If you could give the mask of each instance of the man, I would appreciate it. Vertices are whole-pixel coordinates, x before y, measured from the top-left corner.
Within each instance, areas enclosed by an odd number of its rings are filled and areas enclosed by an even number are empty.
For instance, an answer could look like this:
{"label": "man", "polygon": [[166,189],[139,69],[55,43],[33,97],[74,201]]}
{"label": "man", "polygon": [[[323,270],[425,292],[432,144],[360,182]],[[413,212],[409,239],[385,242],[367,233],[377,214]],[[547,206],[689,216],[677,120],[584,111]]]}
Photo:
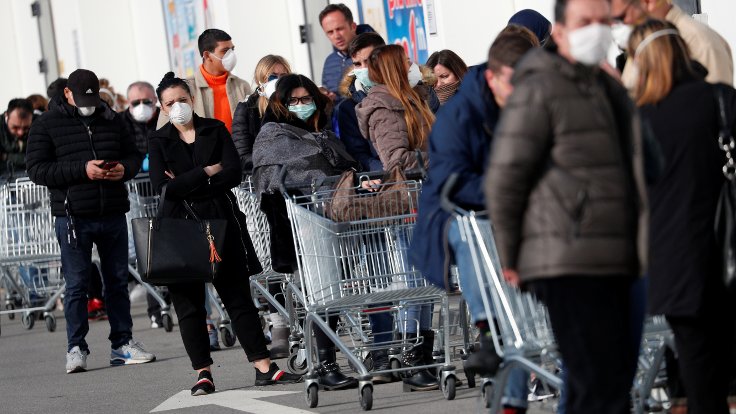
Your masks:
{"label": "man", "polygon": [[55,80],[48,85],[47,90],[47,96],[50,102],[51,101],[58,97],[63,96],[64,89],[66,88],[68,79],[61,77]]}
{"label": "man", "polygon": [[499,123],[485,184],[486,203],[495,227],[495,236],[506,280],[528,287],[547,306],[552,326],[566,370],[567,413],[629,413],[629,393],[635,372],[637,356],[631,344],[635,321],[631,317],[631,286],[646,266],[647,205],[643,169],[640,125],[633,105],[624,88],[601,67],[611,43],[610,8],[608,0],[558,0],[555,7],[555,23],[552,35],[557,51],[534,49],[517,65],[513,76],[514,92],[508,99]]}
{"label": "man", "polygon": [[156,106],[157,100],[155,90],[150,83],[143,81],[138,81],[133,83],[128,87],[127,94],[129,105],[123,119],[129,131],[134,138],[138,151],[145,156],[148,152],[148,134],[156,129],[156,125],[160,109]]}
{"label": "man", "polygon": [[[510,26],[501,32],[490,48],[487,63],[470,68],[463,80],[459,91],[439,112],[429,139],[429,158],[432,164],[419,201],[418,217],[409,258],[433,284],[445,287],[451,256],[457,264],[460,284],[473,321],[481,332],[481,350],[473,353],[465,365],[468,374],[492,374],[500,361],[494,350],[488,319],[490,314],[486,311],[467,242],[463,240],[457,223],[452,216],[441,208],[440,195],[450,175],[459,174],[458,184],[454,188],[452,200],[466,208],[478,211],[483,210],[485,203],[482,191],[482,178],[487,166],[493,137],[499,115],[513,89],[510,81],[517,61],[527,52],[540,44],[533,33],[519,26]],[[505,391],[503,402],[507,413],[524,413],[527,406],[527,383],[529,376],[523,369],[516,369],[511,372]],[[486,297],[491,299],[491,292],[487,292]]]}
{"label": "man", "polygon": [[[669,21],[676,27],[685,41],[690,51],[692,59],[697,61],[709,71],[705,81],[713,83],[724,83],[733,86],[734,78],[733,61],[730,47],[723,37],[706,25],[695,20],[676,5],[671,4],[671,0],[612,0],[611,4],[613,20],[622,22],[627,25],[637,25],[649,18]],[[624,68],[622,78],[626,87],[631,91],[636,87],[637,81],[633,66],[629,62]]]}
{"label": "man", "polygon": [[78,69],[71,73],[62,96],[58,96],[51,102],[49,112],[33,124],[29,135],[27,155],[27,169],[32,182],[49,187],[52,213],[56,218],[55,228],[61,251],[61,259],[66,285],[64,311],[67,324],[67,352],[66,373],[85,372],[89,350],[85,337],[88,332],[87,295],[91,264],[92,244],[96,245],[100,257],[106,307],[111,330],[109,337],[111,344],[110,365],[136,364],[154,361],[156,356],[145,351],[132,337],[132,321],[127,287],[128,239],[125,214],[129,208],[128,195],[124,182],[134,177],[140,168],[142,156],[138,151],[120,116],[100,102],[98,77],[90,70]]}
{"label": "man", "polygon": [[[194,112],[199,116],[217,119],[223,122],[230,132],[232,127],[232,117],[238,103],[246,98],[251,92],[250,85],[244,80],[239,78],[231,73],[237,62],[234,45],[230,36],[224,31],[217,29],[207,29],[198,37],[198,47],[202,60],[199,70],[195,70],[194,76],[186,80],[191,86],[194,102]],[[161,112],[157,125],[158,129],[168,121],[168,117]]]}
{"label": "man", "polygon": [[10,100],[7,109],[0,119],[0,174],[7,174],[24,173],[26,168],[25,153],[27,142],[27,136],[30,129],[33,118],[33,106],[27,99],[19,98]]}

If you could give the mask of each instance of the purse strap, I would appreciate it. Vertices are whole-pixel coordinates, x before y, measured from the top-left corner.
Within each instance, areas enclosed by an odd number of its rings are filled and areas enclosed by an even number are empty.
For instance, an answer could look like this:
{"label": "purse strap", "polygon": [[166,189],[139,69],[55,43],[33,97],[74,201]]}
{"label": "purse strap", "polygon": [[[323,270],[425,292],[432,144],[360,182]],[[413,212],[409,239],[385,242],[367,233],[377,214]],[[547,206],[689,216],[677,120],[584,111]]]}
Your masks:
{"label": "purse strap", "polygon": [[736,176],[736,163],[734,160],[732,152],[736,149],[736,143],[729,129],[726,106],[723,91],[720,87],[714,85],[718,109],[719,131],[719,136],[718,141],[720,149],[726,154],[726,162],[722,169],[724,175],[729,181],[733,181]]}
{"label": "purse strap", "polygon": [[[166,200],[166,192],[168,184],[164,184],[162,188],[157,211],[156,218],[159,219],[163,218],[163,206]],[[188,201],[184,200],[182,202],[184,206],[187,211],[200,225],[202,221],[190,205]]]}

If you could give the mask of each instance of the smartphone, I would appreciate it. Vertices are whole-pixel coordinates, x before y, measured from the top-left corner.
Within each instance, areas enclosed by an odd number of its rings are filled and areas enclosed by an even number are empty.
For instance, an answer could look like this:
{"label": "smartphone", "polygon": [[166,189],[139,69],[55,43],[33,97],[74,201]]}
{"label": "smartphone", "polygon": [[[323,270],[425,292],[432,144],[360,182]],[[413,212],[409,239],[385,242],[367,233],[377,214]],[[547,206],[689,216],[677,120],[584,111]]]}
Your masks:
{"label": "smartphone", "polygon": [[105,170],[109,170],[115,167],[120,163],[116,161],[106,161],[102,163],[103,164],[99,167]]}

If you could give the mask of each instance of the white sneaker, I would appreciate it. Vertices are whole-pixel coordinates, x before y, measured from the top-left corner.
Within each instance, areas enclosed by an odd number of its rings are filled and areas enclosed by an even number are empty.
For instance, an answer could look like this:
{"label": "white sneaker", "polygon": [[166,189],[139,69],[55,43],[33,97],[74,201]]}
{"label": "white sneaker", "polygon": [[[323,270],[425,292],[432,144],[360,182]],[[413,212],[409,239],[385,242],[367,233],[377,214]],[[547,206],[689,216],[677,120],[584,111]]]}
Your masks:
{"label": "white sneaker", "polygon": [[151,316],[151,328],[153,329],[157,329],[162,327],[162,324],[157,320],[156,316]]}
{"label": "white sneaker", "polygon": [[131,304],[141,302],[145,299],[147,294],[147,290],[142,285],[138,284],[130,291],[129,297]]}
{"label": "white sneaker", "polygon": [[117,366],[121,365],[140,364],[155,361],[155,355],[146,351],[141,344],[131,339],[128,343],[116,349],[111,349],[110,365]]}
{"label": "white sneaker", "polygon": [[74,373],[82,372],[86,371],[86,361],[89,351],[82,351],[78,346],[74,346],[66,355],[66,370],[67,374]]}

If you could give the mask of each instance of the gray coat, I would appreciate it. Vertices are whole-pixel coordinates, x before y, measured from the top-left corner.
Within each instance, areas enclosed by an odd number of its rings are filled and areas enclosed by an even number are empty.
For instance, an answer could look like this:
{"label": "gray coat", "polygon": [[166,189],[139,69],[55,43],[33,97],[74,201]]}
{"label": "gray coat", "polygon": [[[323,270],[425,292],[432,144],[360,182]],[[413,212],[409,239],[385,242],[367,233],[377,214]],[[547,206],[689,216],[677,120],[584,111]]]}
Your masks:
{"label": "gray coat", "polygon": [[639,275],[646,266],[647,203],[642,160],[642,143],[638,115],[624,88],[601,71],[573,64],[556,54],[539,49],[531,52],[517,66],[513,79],[515,90],[503,112],[497,132],[485,185],[486,200],[495,228],[496,241],[503,267],[518,269],[522,281],[570,275]]}

